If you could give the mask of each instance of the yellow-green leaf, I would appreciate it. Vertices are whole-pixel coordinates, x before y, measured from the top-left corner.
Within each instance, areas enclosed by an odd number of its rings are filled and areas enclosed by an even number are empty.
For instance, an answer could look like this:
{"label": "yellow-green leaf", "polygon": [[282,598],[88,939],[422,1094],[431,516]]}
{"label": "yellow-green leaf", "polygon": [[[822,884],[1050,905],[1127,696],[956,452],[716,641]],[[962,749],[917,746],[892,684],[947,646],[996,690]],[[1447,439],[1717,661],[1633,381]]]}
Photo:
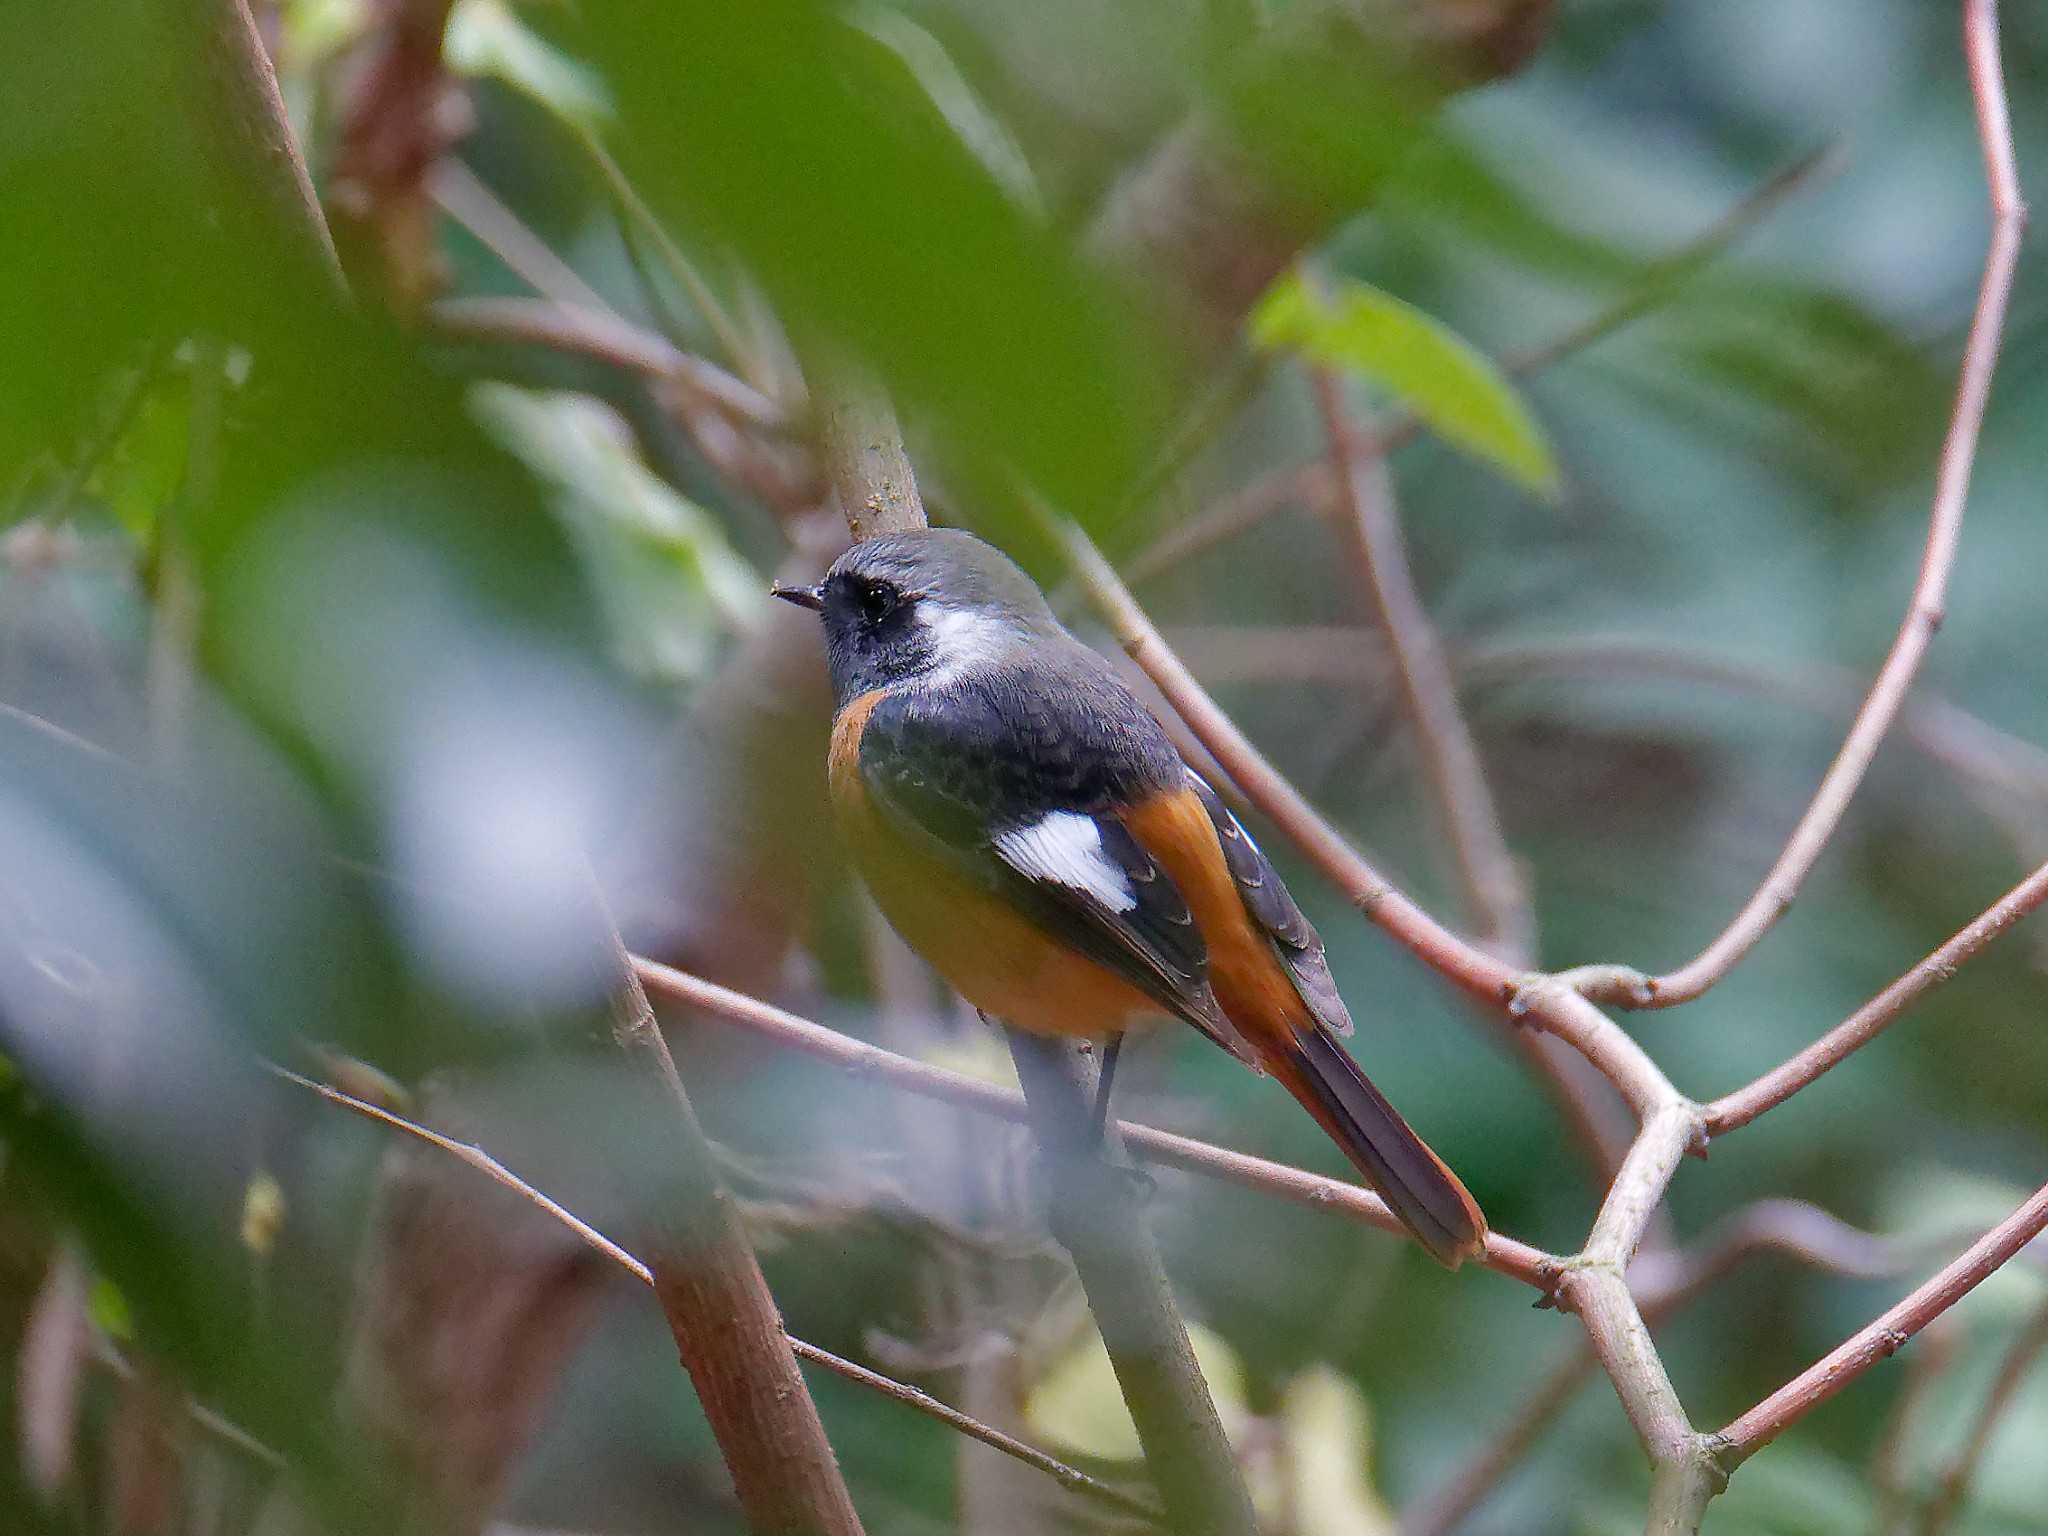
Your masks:
{"label": "yellow-green leaf", "polygon": [[1548,498],[1556,493],[1559,472],[1550,445],[1530,411],[1501,371],[1482,353],[1426,313],[1370,285],[1350,280],[1332,285],[1327,299],[1298,273],[1288,273],[1269,289],[1251,316],[1251,337],[1262,349],[1292,352],[1315,364],[1355,374],[1381,388],[1444,439],[1487,462],[1518,483]]}

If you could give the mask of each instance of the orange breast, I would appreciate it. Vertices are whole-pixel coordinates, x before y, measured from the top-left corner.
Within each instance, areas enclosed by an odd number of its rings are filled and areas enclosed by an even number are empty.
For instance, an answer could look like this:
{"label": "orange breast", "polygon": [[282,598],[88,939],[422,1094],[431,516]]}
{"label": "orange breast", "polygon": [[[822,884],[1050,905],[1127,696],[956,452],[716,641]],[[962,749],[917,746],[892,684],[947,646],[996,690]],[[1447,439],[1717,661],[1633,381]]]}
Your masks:
{"label": "orange breast", "polygon": [[1034,1033],[1100,1038],[1126,1030],[1134,1021],[1161,1013],[1159,1006],[1117,975],[1043,934],[1038,928],[938,859],[915,847],[884,822],[869,803],[859,765],[859,736],[882,693],[874,692],[852,701],[836,719],[828,764],[833,803],[859,867],[881,909],[901,935],[974,1006],[1017,1027]]}

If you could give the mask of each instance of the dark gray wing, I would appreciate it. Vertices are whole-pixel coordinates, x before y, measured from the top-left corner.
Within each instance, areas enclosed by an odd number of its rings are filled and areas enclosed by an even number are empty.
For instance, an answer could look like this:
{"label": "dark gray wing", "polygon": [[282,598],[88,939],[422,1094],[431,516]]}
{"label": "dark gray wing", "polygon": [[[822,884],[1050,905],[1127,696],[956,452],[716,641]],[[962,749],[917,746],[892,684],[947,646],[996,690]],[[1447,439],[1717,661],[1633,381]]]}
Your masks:
{"label": "dark gray wing", "polygon": [[1065,656],[1052,676],[1043,662],[1024,659],[943,688],[902,690],[880,702],[862,732],[860,765],[870,798],[898,830],[1016,908],[1045,933],[1120,976],[1167,1012],[1188,1021],[1249,1064],[1253,1055],[1222,1013],[1209,983],[1207,948],[1178,887],[1119,821],[1115,811],[1179,782],[1181,760],[1158,726],[1092,652],[1082,652],[1105,672],[1109,685]]}
{"label": "dark gray wing", "polygon": [[1277,871],[1210,785],[1190,767],[1184,771],[1215,826],[1228,865],[1250,915],[1271,940],[1304,1002],[1320,1023],[1342,1036],[1351,1034],[1354,1027],[1327,964],[1324,944],[1289,892]]}

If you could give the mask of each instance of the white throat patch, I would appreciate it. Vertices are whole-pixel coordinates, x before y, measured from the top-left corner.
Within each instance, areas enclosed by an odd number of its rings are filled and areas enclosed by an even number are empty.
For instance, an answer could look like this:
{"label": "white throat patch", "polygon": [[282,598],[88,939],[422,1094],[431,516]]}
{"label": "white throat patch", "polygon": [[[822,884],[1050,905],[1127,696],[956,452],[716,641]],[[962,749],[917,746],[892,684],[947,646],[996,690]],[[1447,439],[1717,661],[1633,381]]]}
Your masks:
{"label": "white throat patch", "polygon": [[1014,626],[1002,618],[977,609],[947,605],[926,597],[917,604],[916,618],[930,636],[938,663],[928,681],[945,682],[981,664],[999,659],[1018,637]]}

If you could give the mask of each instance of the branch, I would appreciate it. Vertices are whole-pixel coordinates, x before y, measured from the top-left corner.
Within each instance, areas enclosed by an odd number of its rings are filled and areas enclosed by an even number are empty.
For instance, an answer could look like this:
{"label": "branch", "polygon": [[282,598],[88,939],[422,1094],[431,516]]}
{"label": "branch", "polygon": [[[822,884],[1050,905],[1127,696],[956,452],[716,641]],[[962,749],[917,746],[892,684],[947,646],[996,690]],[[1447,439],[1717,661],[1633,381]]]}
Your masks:
{"label": "branch", "polygon": [[428,318],[435,331],[461,340],[534,346],[591,359],[620,370],[682,385],[742,426],[764,432],[783,432],[790,426],[786,414],[769,396],[700,356],[682,350],[661,335],[637,327],[610,309],[592,310],[567,301],[502,297],[439,300],[429,307]]}
{"label": "branch", "polygon": [[1412,580],[1386,462],[1364,452],[1335,376],[1327,369],[1313,368],[1308,376],[1329,442],[1331,470],[1338,483],[1335,530],[1346,546],[1391,659],[1395,685],[1424,767],[1426,781],[1449,838],[1467,912],[1487,946],[1523,967],[1533,963],[1533,920],[1526,891],[1507,844],[1483,764],[1460,708],[1443,647]]}
{"label": "branch", "polygon": [[820,407],[820,454],[827,481],[836,490],[849,529],[855,540],[926,527],[927,518],[892,407],[876,385],[857,365],[838,359],[827,368],[816,394]]}
{"label": "branch", "polygon": [[[917,1095],[1018,1124],[1028,1123],[1027,1105],[1020,1092],[896,1054],[802,1018],[756,998],[647,959],[635,957],[636,972],[650,992],[738,1026],[771,1043],[829,1063],[855,1077],[877,1079]],[[1114,1127],[1129,1151],[1142,1161],[1212,1178],[1312,1209],[1325,1210],[1407,1239],[1410,1235],[1378,1197],[1363,1187],[1146,1125],[1118,1119]],[[1483,1266],[1547,1293],[1554,1287],[1561,1260],[1531,1246],[1492,1232],[1481,1257]]]}
{"label": "branch", "polygon": [[2048,1347],[2048,1304],[2041,1305],[2021,1329],[2007,1353],[1967,1437],[1942,1470],[1922,1523],[1921,1536],[1940,1536],[1952,1524],[2001,1421],[2013,1403],[2035,1361]]}
{"label": "branch", "polygon": [[1689,963],[1660,977],[1636,977],[1610,971],[1592,979],[1590,997],[1625,1006],[1669,1007],[1698,997],[1722,979],[1781,918],[1832,837],[1882,740],[1896,719],[1942,617],[1974,460],[2000,345],[2026,214],[2017,183],[2003,77],[1998,55],[1995,0],[1965,0],[1964,39],[1991,200],[1991,235],[1977,302],[1964,352],[1953,410],[1940,455],[1926,543],[1907,612],[1890,650],[1840,750],[1771,870],[1728,926]]}
{"label": "branch", "polygon": [[[1423,777],[1452,847],[1466,914],[1476,925],[1485,947],[1511,964],[1526,968],[1534,964],[1534,922],[1526,890],[1506,841],[1483,765],[1460,706],[1442,645],[1413,584],[1385,460],[1363,452],[1334,374],[1313,368],[1308,375],[1331,445],[1331,468],[1341,484],[1334,524],[1356,567],[1356,574],[1392,661],[1393,679],[1424,767]],[[1509,1028],[1508,1039],[1554,1097],[1603,1178],[1611,1176],[1625,1150],[1626,1134],[1599,1093],[1591,1067],[1553,1039]]]}
{"label": "branch", "polygon": [[[1129,1514],[1152,1520],[1157,1514],[1149,1505],[934,1398],[930,1394],[788,1334],[789,1345],[794,1355],[905,1405],[1054,1478],[1064,1486]],[[400,1132],[452,1156],[537,1207],[618,1268],[652,1290],[656,1285],[655,1275],[645,1263],[474,1144],[452,1138],[370,1102],[275,1064],[266,1064],[273,1074],[360,1116]]]}
{"label": "branch", "polygon": [[641,984],[606,911],[614,1037],[629,1061],[656,1083],[672,1107],[662,1121],[666,1134],[656,1160],[668,1175],[651,1269],[655,1293],[730,1473],[749,1526],[759,1533],[809,1533],[813,1536],[862,1536],[860,1522],[731,1195],[720,1182],[714,1158]]}
{"label": "branch", "polygon": [[1169,1528],[1186,1536],[1256,1536],[1257,1524],[1244,1478],[1213,1405],[1143,1211],[1143,1195],[1109,1129],[1096,1144],[1091,1125],[1097,1073],[1067,1042],[1009,1031],[1009,1040],[1048,1187],[1049,1227],[1074,1264],[1166,1511]]}
{"label": "branch", "polygon": [[2048,864],[2044,864],[1938,949],[1898,979],[1841,1024],[1778,1067],[1706,1107],[1708,1133],[1716,1135],[1741,1127],[1782,1103],[1882,1033],[1919,998],[1952,978],[1961,967],[2048,900]]}
{"label": "branch", "polygon": [[1717,1465],[1730,1472],[1812,1410],[1842,1390],[1878,1362],[1896,1353],[1915,1335],[2026,1246],[2048,1226],[2048,1184],[1922,1286],[1804,1372],[1747,1411],[1711,1438]]}

